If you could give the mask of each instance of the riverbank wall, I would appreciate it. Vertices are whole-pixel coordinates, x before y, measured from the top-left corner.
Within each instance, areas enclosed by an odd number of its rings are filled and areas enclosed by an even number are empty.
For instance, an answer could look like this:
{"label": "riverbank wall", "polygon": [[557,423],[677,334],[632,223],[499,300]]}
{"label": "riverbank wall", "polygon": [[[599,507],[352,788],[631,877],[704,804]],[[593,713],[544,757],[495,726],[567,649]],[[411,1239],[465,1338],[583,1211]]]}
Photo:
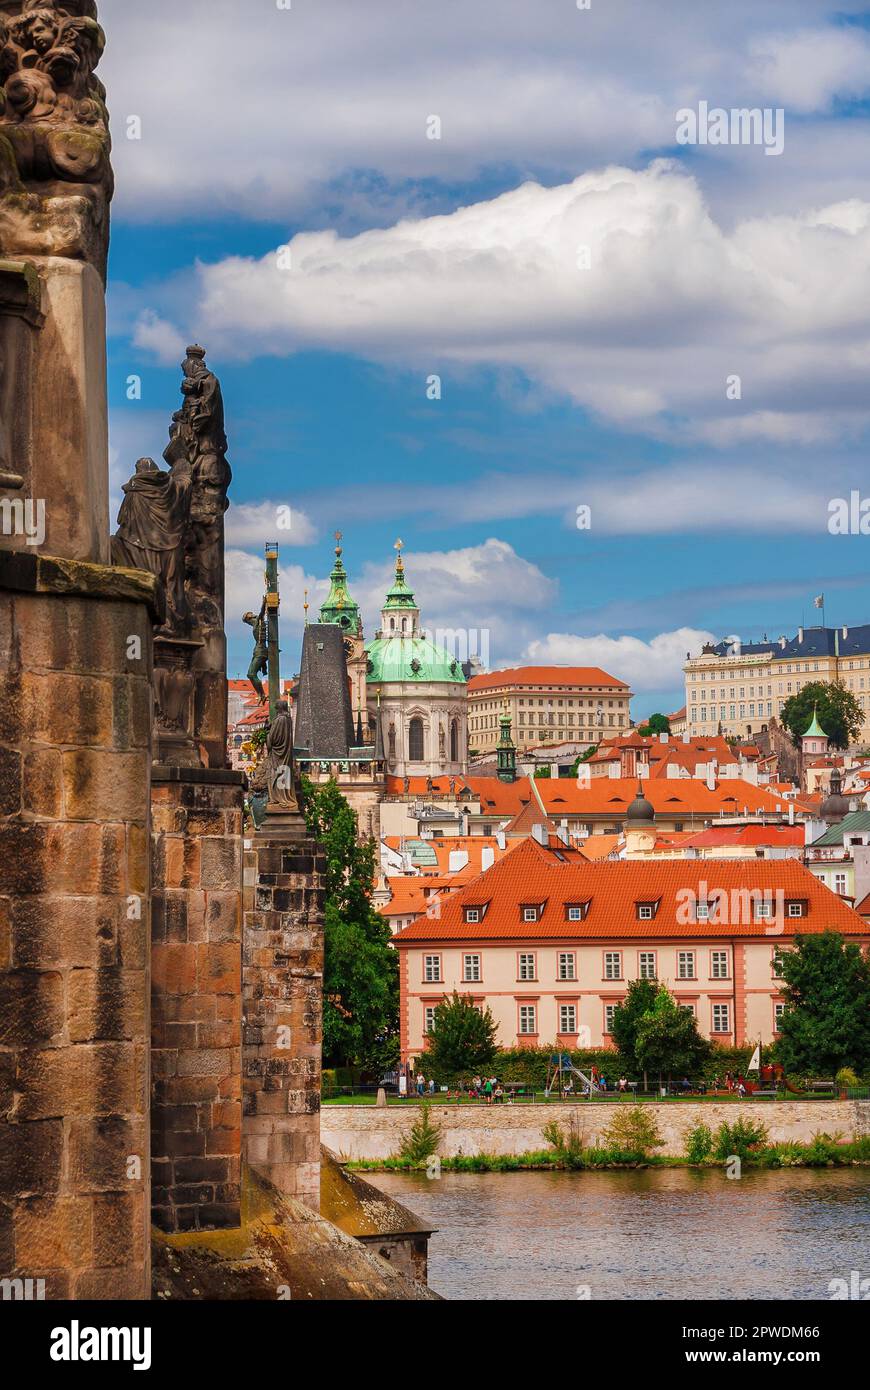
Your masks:
{"label": "riverbank wall", "polygon": [[[606,1143],[604,1135],[617,1110],[613,1103],[481,1105],[431,1105],[431,1119],[441,1129],[440,1155],[445,1156],[491,1154],[516,1156],[548,1148],[543,1128],[555,1121],[566,1127],[575,1118],[585,1147]],[[765,1123],[772,1143],[809,1143],[818,1132],[848,1140],[870,1134],[870,1101],[824,1100],[818,1101],[645,1103],[644,1110],[653,1114],[665,1146],[655,1151],[662,1156],[682,1156],[688,1131],[702,1122],[715,1131],[724,1122],[731,1124],[742,1117]],[[416,1104],[378,1109],[372,1106],[326,1105],[321,1112],[321,1141],[342,1159],[383,1159],[395,1155],[419,1112]]]}

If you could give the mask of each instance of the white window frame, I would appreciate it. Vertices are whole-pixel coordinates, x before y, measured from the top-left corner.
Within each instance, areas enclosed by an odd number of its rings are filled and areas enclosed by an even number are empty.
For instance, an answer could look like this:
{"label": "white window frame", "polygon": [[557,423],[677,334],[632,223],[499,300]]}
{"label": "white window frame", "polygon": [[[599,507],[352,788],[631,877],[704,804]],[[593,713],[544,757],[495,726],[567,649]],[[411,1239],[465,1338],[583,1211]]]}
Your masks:
{"label": "white window frame", "polygon": [[526,953],[520,952],[518,955],[518,979],[525,982],[532,981],[537,979],[537,966],[535,953]]}
{"label": "white window frame", "polygon": [[482,978],[482,968],[481,955],[478,953],[465,953],[463,956],[463,982],[468,983],[479,983]]}
{"label": "white window frame", "polygon": [[575,981],[577,977],[576,972],[576,952],[558,952],[557,976],[560,981]]}
{"label": "white window frame", "polygon": [[[731,1030],[730,1027],[730,1005],[726,1002],[712,1004],[711,1021],[712,1025],[711,1030],[713,1034],[717,1036],[729,1034]],[[717,1014],[721,1019],[724,1015],[724,1022],[726,1026],[717,1026]]]}
{"label": "white window frame", "polygon": [[[523,1004],[519,1006],[518,1027],[518,1036],[537,1035],[537,1006],[534,1004]],[[530,1022],[531,1026],[525,1026]]]}
{"label": "white window frame", "polygon": [[653,979],[657,978],[656,956],[655,952],[638,952],[638,978],[643,979]]}
{"label": "white window frame", "polygon": [[696,951],[682,950],[677,952],[678,979],[684,980],[697,979],[696,960]]}
{"label": "white window frame", "polygon": [[604,978],[607,980],[617,980],[622,978],[622,951],[604,952]]}
{"label": "white window frame", "polygon": [[710,971],[712,979],[726,979],[730,978],[729,962],[729,954],[727,950],[715,950],[711,952],[710,963]]}
{"label": "white window frame", "polygon": [[[575,1035],[577,1032],[577,1006],[573,1003],[560,1003],[559,1008],[559,1033],[565,1035]],[[572,1026],[565,1026],[569,1023]]]}
{"label": "white window frame", "polygon": [[427,983],[442,983],[441,955],[424,955],[424,981]]}
{"label": "white window frame", "polygon": [[477,924],[480,920],[480,913],[478,908],[469,907],[465,909],[465,922],[471,924]]}

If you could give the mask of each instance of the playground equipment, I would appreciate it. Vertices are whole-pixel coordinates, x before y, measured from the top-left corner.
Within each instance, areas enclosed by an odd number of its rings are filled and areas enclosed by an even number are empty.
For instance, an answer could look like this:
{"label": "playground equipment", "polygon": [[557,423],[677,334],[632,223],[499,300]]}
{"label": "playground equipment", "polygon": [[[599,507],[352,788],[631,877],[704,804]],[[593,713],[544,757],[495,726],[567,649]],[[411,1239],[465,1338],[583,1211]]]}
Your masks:
{"label": "playground equipment", "polygon": [[575,1065],[569,1054],[561,1053],[551,1055],[548,1064],[545,1094],[548,1098],[553,1090],[558,1090],[560,1095],[565,1093],[564,1073],[573,1074],[580,1078],[586,1090],[587,1095],[604,1093],[602,1087],[598,1085],[596,1080],[588,1076]]}

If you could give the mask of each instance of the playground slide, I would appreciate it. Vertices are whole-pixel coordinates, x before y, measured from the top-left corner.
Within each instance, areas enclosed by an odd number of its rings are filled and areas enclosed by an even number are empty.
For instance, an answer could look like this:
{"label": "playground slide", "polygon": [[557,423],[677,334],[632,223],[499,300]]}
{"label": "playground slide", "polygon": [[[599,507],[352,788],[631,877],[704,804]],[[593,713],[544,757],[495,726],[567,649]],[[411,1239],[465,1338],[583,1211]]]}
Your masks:
{"label": "playground slide", "polygon": [[601,1088],[596,1084],[572,1063],[566,1068],[576,1074],[591,1091],[595,1093],[601,1093]]}

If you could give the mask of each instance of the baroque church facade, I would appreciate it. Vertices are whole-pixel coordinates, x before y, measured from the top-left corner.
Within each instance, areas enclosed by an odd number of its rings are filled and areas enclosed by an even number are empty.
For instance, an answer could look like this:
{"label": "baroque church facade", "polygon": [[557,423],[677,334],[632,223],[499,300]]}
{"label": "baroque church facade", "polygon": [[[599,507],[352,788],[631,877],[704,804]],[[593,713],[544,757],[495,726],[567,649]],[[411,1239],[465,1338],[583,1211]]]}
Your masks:
{"label": "baroque church facade", "polygon": [[330,577],[330,591],[320,611],[320,625],[336,625],[342,630],[352,710],[357,744],[371,746],[388,777],[466,776],[468,753],[467,675],[458,658],[432,640],[422,627],[420,610],[406,576],[401,541],[394,578],[381,611],[381,624],[372,641],[365,642],[361,611],[351,596],[340,543],[336,549],[336,561]]}

